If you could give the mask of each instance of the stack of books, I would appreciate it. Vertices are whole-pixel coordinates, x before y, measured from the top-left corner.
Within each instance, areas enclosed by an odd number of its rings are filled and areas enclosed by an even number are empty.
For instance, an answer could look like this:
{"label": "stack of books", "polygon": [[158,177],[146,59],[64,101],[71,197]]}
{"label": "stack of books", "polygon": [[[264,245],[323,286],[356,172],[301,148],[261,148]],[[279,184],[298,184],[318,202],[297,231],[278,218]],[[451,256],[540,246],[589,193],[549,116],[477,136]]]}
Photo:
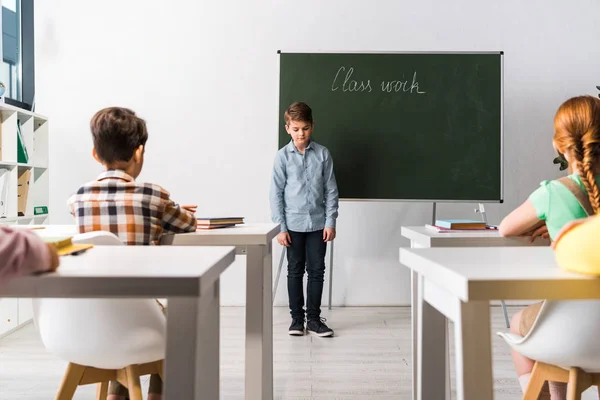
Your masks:
{"label": "stack of books", "polygon": [[219,228],[232,227],[236,225],[244,223],[244,217],[219,217],[215,218],[203,217],[198,217],[197,220],[197,229],[214,229]]}
{"label": "stack of books", "polygon": [[456,219],[452,220],[436,220],[435,225],[426,225],[427,228],[433,231],[440,233],[448,232],[448,233],[464,231],[473,232],[491,230],[497,230],[497,228],[492,226],[488,226],[485,222],[475,220]]}

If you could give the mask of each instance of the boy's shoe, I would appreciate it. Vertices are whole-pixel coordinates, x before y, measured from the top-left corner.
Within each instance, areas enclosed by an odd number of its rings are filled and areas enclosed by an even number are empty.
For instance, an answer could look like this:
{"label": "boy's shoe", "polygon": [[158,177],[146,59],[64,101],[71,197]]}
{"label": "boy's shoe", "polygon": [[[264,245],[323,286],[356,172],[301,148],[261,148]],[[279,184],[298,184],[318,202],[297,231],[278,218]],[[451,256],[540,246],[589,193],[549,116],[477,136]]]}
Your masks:
{"label": "boy's shoe", "polygon": [[334,335],[334,331],[328,327],[325,323],[326,319],[324,318],[317,319],[313,319],[308,321],[307,326],[307,331],[315,334],[321,337],[330,337]]}
{"label": "boy's shoe", "polygon": [[304,327],[304,319],[302,318],[294,318],[291,325],[290,325],[288,333],[293,336],[300,336],[304,335],[305,332]]}

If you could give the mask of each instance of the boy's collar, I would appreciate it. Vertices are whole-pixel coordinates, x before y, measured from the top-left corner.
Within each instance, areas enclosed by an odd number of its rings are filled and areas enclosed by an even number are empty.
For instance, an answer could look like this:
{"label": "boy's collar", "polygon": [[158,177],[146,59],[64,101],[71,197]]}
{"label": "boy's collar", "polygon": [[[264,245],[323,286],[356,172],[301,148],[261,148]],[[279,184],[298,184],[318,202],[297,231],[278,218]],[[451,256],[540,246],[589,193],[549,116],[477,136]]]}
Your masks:
{"label": "boy's collar", "polygon": [[[296,146],[294,145],[293,138],[287,146],[289,152],[293,152],[297,151]],[[313,142],[314,141],[310,140],[308,145],[307,145],[306,149],[311,149]]]}
{"label": "boy's collar", "polygon": [[101,181],[105,179],[119,179],[123,180],[127,182],[134,182],[135,180],[134,178],[122,170],[113,169],[109,169],[100,174],[96,180]]}

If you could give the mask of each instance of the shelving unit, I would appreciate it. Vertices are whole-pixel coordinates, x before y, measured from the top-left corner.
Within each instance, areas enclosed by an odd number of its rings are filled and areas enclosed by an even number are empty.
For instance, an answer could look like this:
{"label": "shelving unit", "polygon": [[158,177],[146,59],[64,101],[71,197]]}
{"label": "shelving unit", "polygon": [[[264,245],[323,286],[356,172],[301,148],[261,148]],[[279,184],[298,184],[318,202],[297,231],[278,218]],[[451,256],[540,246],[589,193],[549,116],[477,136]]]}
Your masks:
{"label": "shelving unit", "polygon": [[[34,207],[44,206],[48,208],[50,191],[48,162],[49,156],[49,138],[48,119],[41,115],[6,104],[0,102],[0,118],[1,122],[0,141],[0,225],[43,225],[49,223],[49,214],[34,215]],[[30,321],[33,315],[31,299],[6,299],[0,298],[0,337]],[[24,162],[18,158],[18,127],[19,123],[21,128],[21,135],[29,158]],[[29,175],[29,185],[22,186],[19,191],[19,177],[25,177],[24,173]],[[22,209],[23,215],[19,216],[19,194],[26,196]],[[3,197],[3,185],[6,185],[6,197]]]}
{"label": "shelving unit", "polygon": [[[44,206],[48,208],[49,196],[48,145],[49,141],[48,119],[44,116],[4,104],[0,104],[1,131],[0,136],[0,201],[6,201],[4,215],[0,207],[0,224],[44,224],[48,222],[49,214],[39,215],[34,215],[34,207]],[[27,200],[22,210],[19,210],[19,177],[30,173],[29,187],[21,188],[21,195],[25,196]],[[27,161],[18,159],[18,123],[20,123],[23,140],[29,157]],[[2,184],[7,185],[6,199],[2,198]],[[3,174],[8,174],[6,178],[2,178]]]}

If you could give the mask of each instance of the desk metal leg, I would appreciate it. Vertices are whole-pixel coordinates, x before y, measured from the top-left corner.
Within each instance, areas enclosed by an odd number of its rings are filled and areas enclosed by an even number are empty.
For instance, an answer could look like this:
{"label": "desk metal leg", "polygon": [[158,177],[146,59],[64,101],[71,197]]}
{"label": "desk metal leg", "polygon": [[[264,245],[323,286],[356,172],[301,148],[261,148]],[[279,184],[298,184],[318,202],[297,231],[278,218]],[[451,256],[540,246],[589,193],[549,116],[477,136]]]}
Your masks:
{"label": "desk metal leg", "polygon": [[329,285],[329,298],[328,309],[331,310],[332,308],[332,289],[333,283],[332,285],[333,279],[333,263],[334,255],[333,257],[334,251],[334,241],[330,241],[330,261],[329,266],[330,270]]}
{"label": "desk metal leg", "polygon": [[418,274],[413,270],[411,270],[411,323],[412,331],[411,329],[412,343],[412,384],[413,388],[412,393],[412,400],[417,400],[417,396],[419,384],[419,370],[420,366],[418,362],[418,333],[419,309],[418,280],[419,282]]}
{"label": "desk metal leg", "polygon": [[508,314],[507,308],[505,303],[506,302],[502,300],[501,303],[502,308],[505,319],[506,329],[510,328],[510,320]]}
{"label": "desk metal leg", "polygon": [[417,299],[418,305],[418,353],[417,362],[419,374],[418,373],[417,400],[445,399],[447,395],[447,337],[447,318],[423,299],[423,278],[419,276],[418,281],[419,298]]}
{"label": "desk metal leg", "polygon": [[196,297],[168,298],[169,306],[167,318],[167,337],[165,367],[164,399],[169,400],[189,399],[196,400],[202,399],[219,400],[219,395],[220,364],[219,359],[220,346],[219,339],[220,315],[219,279],[213,285],[203,290],[200,298]]}
{"label": "desk metal leg", "polygon": [[455,330],[456,362],[457,400],[493,400],[492,360],[490,318],[489,302],[482,301],[464,302],[458,301],[458,315],[454,323]]}
{"label": "desk metal leg", "polygon": [[282,249],[279,265],[273,289],[273,305],[275,300],[275,299],[279,281],[282,269],[282,268],[286,254],[286,249],[285,245]]}
{"label": "desk metal leg", "polygon": [[271,244],[267,246],[260,245],[248,246],[247,251],[246,314],[246,348],[245,371],[245,387],[246,399],[253,400],[273,400],[273,347],[272,288],[272,264]]}

